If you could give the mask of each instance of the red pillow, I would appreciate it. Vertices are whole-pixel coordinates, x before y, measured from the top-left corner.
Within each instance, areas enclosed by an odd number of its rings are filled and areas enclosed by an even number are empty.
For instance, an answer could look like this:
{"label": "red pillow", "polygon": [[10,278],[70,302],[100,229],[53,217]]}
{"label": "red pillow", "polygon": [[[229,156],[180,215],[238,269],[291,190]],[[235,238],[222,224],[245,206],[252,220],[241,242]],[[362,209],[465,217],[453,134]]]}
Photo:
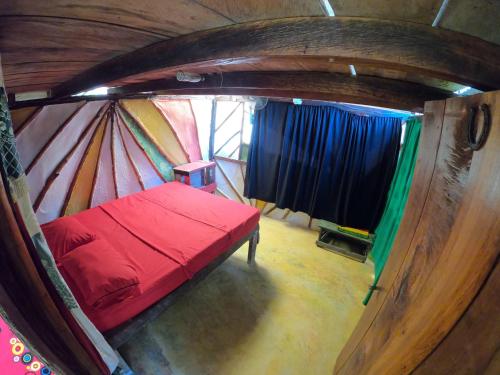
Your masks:
{"label": "red pillow", "polygon": [[42,229],[50,249],[52,252],[56,261],[67,253],[79,246],[86,244],[96,239],[96,235],[92,233],[82,224],[76,219],[72,217],[63,217],[49,223],[42,225]]}
{"label": "red pillow", "polygon": [[83,301],[86,305],[96,308],[103,308],[140,294],[139,281],[137,273],[133,265],[105,240],[98,239],[73,250],[60,259],[59,268],[79,301]]}

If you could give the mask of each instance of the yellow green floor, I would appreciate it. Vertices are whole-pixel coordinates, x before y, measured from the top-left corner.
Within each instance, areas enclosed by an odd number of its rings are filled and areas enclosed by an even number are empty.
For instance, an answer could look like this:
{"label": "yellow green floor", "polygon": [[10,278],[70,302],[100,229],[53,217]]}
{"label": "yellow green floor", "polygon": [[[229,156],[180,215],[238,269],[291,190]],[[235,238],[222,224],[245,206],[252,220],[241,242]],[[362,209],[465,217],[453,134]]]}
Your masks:
{"label": "yellow green floor", "polygon": [[246,265],[247,246],[243,247],[200,284],[180,299],[156,320],[152,322],[129,343],[120,348],[122,355],[139,375],[155,375],[168,374],[170,369],[175,375],[251,375],[271,374],[278,375],[331,374],[336,357],[352,331],[363,310],[361,302],[372,278],[372,266],[359,263],[316,247],[317,232],[292,226],[288,223],[268,218],[261,217],[261,241],[257,249],[257,266],[251,267]]}

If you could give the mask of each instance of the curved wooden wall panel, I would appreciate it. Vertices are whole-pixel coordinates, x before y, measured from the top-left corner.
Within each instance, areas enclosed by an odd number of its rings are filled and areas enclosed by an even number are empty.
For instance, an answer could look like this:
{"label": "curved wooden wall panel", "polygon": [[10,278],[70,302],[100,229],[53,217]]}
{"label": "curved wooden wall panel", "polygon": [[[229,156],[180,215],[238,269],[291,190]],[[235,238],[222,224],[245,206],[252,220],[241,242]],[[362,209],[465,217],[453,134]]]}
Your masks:
{"label": "curved wooden wall panel", "polygon": [[[5,78],[9,92],[39,89],[46,90],[97,64],[129,51],[184,34],[252,21],[305,16],[320,16],[326,14],[320,0],[275,0],[271,1],[255,0],[150,0],[139,2],[131,0],[59,0],[43,1],[17,0],[0,2],[1,29],[5,32],[5,37],[0,40],[0,49],[4,55]],[[443,1],[437,0],[407,0],[404,7],[396,0],[347,1],[343,0],[329,0],[337,16],[360,17],[374,17],[385,20],[394,20],[431,25]],[[472,35],[499,44],[500,40],[497,29],[500,8],[497,1],[487,0],[459,0],[449,4],[438,27]],[[373,55],[376,49],[384,49],[398,34],[387,37],[383,36],[369,46],[366,55]],[[339,65],[342,72],[349,73],[347,64],[331,63],[326,57],[321,65]],[[366,38],[372,38],[382,35],[376,31],[359,31]],[[319,39],[345,39],[325,37],[319,28],[313,28],[312,33],[320,31]],[[376,75],[382,76],[393,71],[389,66]],[[364,67],[358,64],[356,68],[358,75],[371,75],[362,72]],[[422,46],[422,40],[400,44]],[[225,64],[224,68],[242,70],[233,64]],[[352,43],[346,41],[344,50],[352,49]],[[198,50],[208,43],[199,43]],[[259,39],[250,31],[253,40]],[[312,34],[306,31],[295,34]],[[312,47],[307,45],[303,53]],[[326,71],[321,68],[310,71]],[[242,56],[251,57],[251,52]],[[478,51],[477,56],[485,56]],[[283,41],[282,45],[292,44]]]}
{"label": "curved wooden wall panel", "polygon": [[377,290],[372,296],[359,323],[355,328],[349,340],[337,358],[336,366],[341,367],[350,358],[378,313],[387,296],[391,286],[394,282],[402,262],[407,253],[411,243],[412,235],[415,231],[421,216],[426,197],[428,193],[432,176],[434,171],[441,136],[445,105],[445,101],[426,102],[419,147],[419,151],[414,173],[413,180],[404,215],[389,258],[379,281]]}
{"label": "curved wooden wall panel", "polygon": [[[8,66],[5,73],[5,77],[9,92],[21,92],[46,89],[72,77],[83,69],[87,69],[104,59],[109,59],[133,50],[165,39],[161,36],[119,25],[108,24],[82,19],[57,17],[29,16],[10,15],[1,17],[1,30],[5,32],[0,40],[0,48],[2,52],[2,62]],[[7,30],[17,36],[13,38],[5,37]],[[5,5],[10,6],[13,2],[6,3],[2,1],[1,7]],[[50,8],[55,9],[56,5],[50,4]]]}
{"label": "curved wooden wall panel", "polygon": [[497,260],[495,267],[470,306],[453,329],[433,352],[420,365],[412,374],[417,375],[445,375],[449,374],[458,375],[478,374],[491,375],[500,374],[500,303],[500,265]]}
{"label": "curved wooden wall panel", "polygon": [[[372,316],[371,300],[358,326],[346,347],[337,362],[335,374],[406,374],[412,372],[440,343],[465,312],[494,266],[500,251],[500,202],[498,195],[500,168],[498,149],[500,142],[500,130],[498,126],[500,102],[500,92],[492,92],[481,95],[449,99],[445,103],[444,117],[436,122],[443,124],[440,138],[428,139],[421,149],[430,162],[427,169],[432,171],[429,188],[424,185],[418,202],[422,209],[417,209],[416,225],[407,232],[399,232],[396,242],[409,244],[408,249],[394,247],[384,273],[394,274],[392,284],[380,284],[374,295],[381,293],[383,297]],[[470,107],[488,104],[491,109],[492,127],[485,147],[473,153],[467,143],[467,124]],[[410,211],[404,218],[412,217],[415,213]],[[435,126],[424,121],[424,129],[428,126]],[[411,195],[417,194],[413,188]],[[393,262],[397,257],[400,262]]]}

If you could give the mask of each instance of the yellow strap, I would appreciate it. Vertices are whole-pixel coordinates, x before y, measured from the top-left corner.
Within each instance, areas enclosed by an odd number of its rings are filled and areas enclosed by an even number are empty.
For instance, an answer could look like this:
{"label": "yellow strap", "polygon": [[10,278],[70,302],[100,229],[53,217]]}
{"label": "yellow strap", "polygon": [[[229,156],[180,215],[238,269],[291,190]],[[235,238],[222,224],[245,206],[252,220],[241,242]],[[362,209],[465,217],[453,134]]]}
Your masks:
{"label": "yellow strap", "polygon": [[345,231],[358,234],[361,235],[366,236],[368,237],[370,233],[367,231],[366,230],[362,230],[350,227],[339,226],[339,228]]}

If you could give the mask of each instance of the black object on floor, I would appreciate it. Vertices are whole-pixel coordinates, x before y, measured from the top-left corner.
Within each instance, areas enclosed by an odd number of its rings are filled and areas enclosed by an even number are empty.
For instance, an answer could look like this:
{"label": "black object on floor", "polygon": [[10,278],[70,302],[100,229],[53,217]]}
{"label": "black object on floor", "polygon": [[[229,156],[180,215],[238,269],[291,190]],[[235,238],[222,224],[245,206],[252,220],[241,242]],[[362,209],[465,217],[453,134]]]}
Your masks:
{"label": "black object on floor", "polygon": [[319,222],[320,232],[319,237],[316,242],[317,246],[344,256],[357,261],[364,263],[373,243],[374,235],[370,234],[368,238],[365,238],[339,230],[339,226],[337,224],[322,220]]}

